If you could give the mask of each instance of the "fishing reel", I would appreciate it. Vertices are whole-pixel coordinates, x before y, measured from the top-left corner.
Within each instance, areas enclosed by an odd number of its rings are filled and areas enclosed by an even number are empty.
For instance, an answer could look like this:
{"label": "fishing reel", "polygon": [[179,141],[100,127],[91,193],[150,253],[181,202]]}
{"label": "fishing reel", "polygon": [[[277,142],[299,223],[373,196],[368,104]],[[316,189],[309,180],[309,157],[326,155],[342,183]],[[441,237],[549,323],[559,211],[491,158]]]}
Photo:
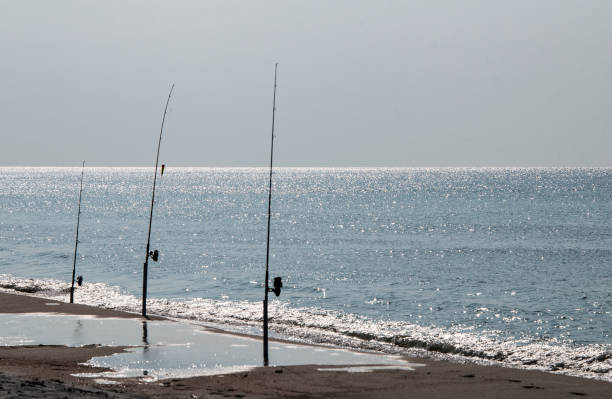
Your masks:
{"label": "fishing reel", "polygon": [[149,256],[153,261],[157,262],[159,258],[159,252],[158,250],[154,250],[149,252]]}
{"label": "fishing reel", "polygon": [[283,286],[281,277],[275,277],[273,280],[273,288],[268,288],[269,293],[270,292],[274,292],[276,296],[279,296],[280,295],[282,286]]}

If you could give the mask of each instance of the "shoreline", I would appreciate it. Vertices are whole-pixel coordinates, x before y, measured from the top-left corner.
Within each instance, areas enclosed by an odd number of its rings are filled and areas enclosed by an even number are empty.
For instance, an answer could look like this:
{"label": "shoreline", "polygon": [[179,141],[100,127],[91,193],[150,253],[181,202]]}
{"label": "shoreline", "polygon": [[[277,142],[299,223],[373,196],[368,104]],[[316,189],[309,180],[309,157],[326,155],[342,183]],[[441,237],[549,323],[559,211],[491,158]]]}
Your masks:
{"label": "shoreline", "polygon": [[[0,347],[0,379],[7,392],[22,393],[32,397],[62,397],[71,392],[80,397],[146,397],[155,398],[168,397],[185,398],[222,396],[263,398],[272,397],[315,397],[398,398],[407,396],[429,398],[455,397],[459,398],[478,397],[511,398],[521,396],[537,398],[550,398],[583,396],[598,397],[610,397],[612,386],[609,382],[537,371],[419,358],[410,360],[426,364],[412,371],[391,369],[363,373],[342,371],[321,371],[321,366],[314,365],[258,367],[249,371],[222,375],[169,379],[145,383],[141,379],[125,378],[117,385],[103,385],[92,378],[74,377],[75,372],[103,371],[81,364],[93,357],[122,352],[124,347],[99,346],[93,343],[82,347],[73,347],[46,345]],[[138,314],[68,303],[17,293],[0,292],[0,313],[22,314],[27,313],[46,313],[104,317],[141,319]],[[328,370],[343,366],[324,366]]]}

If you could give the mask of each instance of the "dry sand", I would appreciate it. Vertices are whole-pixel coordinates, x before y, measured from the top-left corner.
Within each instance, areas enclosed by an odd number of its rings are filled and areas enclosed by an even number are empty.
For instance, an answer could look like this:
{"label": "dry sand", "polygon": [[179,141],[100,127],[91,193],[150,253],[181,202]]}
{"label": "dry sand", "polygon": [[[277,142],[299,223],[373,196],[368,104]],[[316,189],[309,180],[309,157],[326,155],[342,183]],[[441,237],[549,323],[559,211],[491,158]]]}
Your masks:
{"label": "dry sand", "polygon": [[[97,346],[93,343],[85,347],[41,346],[0,347],[0,397],[62,398],[67,397],[102,398],[212,398],[235,397],[258,398],[516,398],[572,398],[586,396],[594,398],[612,398],[612,383],[572,377],[543,372],[464,364],[426,359],[410,359],[427,365],[414,371],[398,370],[381,370],[368,373],[352,373],[341,371],[320,371],[314,365],[260,368],[236,374],[168,380],[146,383],[136,379],[124,379],[119,385],[99,385],[93,379],[73,377],[72,373],[100,371],[80,364],[92,357],[119,352],[124,348]],[[100,317],[140,317],[135,314],[114,311],[80,305],[61,303],[52,307],[46,304],[54,301],[23,295],[0,293],[0,313],[58,313],[92,315]]]}

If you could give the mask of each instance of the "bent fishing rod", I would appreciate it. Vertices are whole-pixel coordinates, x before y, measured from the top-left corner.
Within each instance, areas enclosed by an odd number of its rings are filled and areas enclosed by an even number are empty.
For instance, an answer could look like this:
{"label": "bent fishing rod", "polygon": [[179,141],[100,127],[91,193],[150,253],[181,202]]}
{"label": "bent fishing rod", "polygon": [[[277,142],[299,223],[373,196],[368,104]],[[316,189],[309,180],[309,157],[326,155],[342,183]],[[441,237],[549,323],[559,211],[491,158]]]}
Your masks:
{"label": "bent fishing rod", "polygon": [[[79,241],[79,231],[81,208],[81,202],[82,196],[83,184],[84,168],[85,162],[83,159],[82,164],[82,170],[79,195],[78,208],[76,231],[75,245],[73,265],[71,284],[70,297],[70,303],[74,303],[74,288],[76,268],[77,252],[78,245]],[[81,280],[80,279],[79,284]]]}
{"label": "bent fishing rod", "polygon": [[282,281],[281,277],[274,277],[274,288],[269,288],[269,265],[270,243],[271,204],[272,194],[273,159],[274,139],[276,100],[277,78],[277,71],[278,63],[275,63],[273,98],[272,117],[271,142],[270,159],[269,182],[268,208],[267,221],[267,241],[266,252],[265,275],[265,291],[263,305],[263,354],[264,366],[269,366],[268,347],[268,296],[269,292],[274,292],[276,296],[279,296],[282,288]]}
{"label": "bent fishing rod", "polygon": [[[150,257],[153,261],[157,261],[159,256],[159,250],[150,251],[150,243],[152,223],[153,212],[155,200],[155,195],[156,183],[159,160],[159,156],[162,137],[164,125],[169,103],[173,90],[175,84],[172,84],[165,106],[161,125],[158,143],[154,177],[153,184],[149,223],[145,259],[143,269],[143,282],[142,305],[142,316],[146,318],[146,304],[147,290],[148,268],[148,262]],[[163,175],[165,165],[162,165],[161,175]]]}

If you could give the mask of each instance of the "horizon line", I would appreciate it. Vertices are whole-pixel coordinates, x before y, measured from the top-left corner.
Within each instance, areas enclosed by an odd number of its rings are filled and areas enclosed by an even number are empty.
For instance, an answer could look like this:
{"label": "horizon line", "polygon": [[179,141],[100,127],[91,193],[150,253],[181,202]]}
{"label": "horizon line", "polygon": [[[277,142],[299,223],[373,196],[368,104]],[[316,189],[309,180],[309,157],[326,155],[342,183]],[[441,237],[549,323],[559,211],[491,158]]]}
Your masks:
{"label": "horizon line", "polygon": [[[274,169],[357,169],[607,169],[612,168],[612,165],[606,166],[509,166],[354,166],[313,166],[275,166]],[[220,165],[214,166],[185,166],[187,165],[174,166],[166,164],[169,169],[185,169],[192,168],[213,169],[217,168],[232,169],[265,168],[269,168],[269,165],[253,166]],[[0,165],[0,168],[80,168],[83,166],[74,164],[76,165]],[[155,168],[155,166],[147,165],[142,165],[138,166],[132,165],[115,165],[111,166],[107,165],[99,165],[87,166],[87,163],[85,168],[107,168],[126,169],[131,168],[135,169],[146,168]]]}

